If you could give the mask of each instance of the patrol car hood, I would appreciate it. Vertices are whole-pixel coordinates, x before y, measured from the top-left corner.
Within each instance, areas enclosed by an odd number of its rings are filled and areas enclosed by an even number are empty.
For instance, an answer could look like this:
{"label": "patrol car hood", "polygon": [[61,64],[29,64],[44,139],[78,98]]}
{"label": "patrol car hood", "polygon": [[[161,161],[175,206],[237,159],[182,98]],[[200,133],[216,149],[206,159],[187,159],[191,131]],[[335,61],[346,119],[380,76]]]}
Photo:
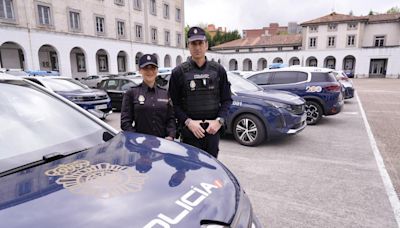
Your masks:
{"label": "patrol car hood", "polygon": [[174,227],[200,227],[200,221],[204,219],[225,222],[229,222],[235,212],[237,185],[219,162],[195,148],[185,145],[146,135],[122,132],[106,143],[76,154],[17,173],[0,178],[0,219],[2,226],[9,228],[14,227],[63,227],[67,228],[76,227],[142,227],[146,226],[150,227],[175,223]]}
{"label": "patrol car hood", "polygon": [[107,94],[105,91],[97,89],[79,89],[81,90],[63,91],[54,91],[59,94],[64,97],[75,96],[103,96]]}
{"label": "patrol car hood", "polygon": [[276,102],[278,102],[291,105],[299,105],[304,104],[304,100],[300,97],[292,93],[284,91],[272,90],[261,90],[257,91],[252,91],[238,92],[237,94],[240,96],[244,96],[252,98],[261,99]]}

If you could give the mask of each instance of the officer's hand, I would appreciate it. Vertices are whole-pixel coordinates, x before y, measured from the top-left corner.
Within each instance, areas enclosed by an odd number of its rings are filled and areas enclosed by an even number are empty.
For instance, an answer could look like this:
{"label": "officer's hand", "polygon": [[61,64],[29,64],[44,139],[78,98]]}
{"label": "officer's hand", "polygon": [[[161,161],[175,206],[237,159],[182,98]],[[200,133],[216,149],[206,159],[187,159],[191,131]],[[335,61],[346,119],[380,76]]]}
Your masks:
{"label": "officer's hand", "polygon": [[209,125],[207,129],[206,128],[206,132],[213,135],[217,133],[221,127],[222,126],[220,122],[217,120],[206,120],[205,122],[209,123]]}
{"label": "officer's hand", "polygon": [[188,124],[187,126],[191,132],[195,135],[196,138],[201,138],[205,137],[205,131],[200,124],[203,121],[197,120],[191,120]]}
{"label": "officer's hand", "polygon": [[166,136],[168,137],[165,137],[165,139],[172,141],[174,140],[174,138],[170,136]]}

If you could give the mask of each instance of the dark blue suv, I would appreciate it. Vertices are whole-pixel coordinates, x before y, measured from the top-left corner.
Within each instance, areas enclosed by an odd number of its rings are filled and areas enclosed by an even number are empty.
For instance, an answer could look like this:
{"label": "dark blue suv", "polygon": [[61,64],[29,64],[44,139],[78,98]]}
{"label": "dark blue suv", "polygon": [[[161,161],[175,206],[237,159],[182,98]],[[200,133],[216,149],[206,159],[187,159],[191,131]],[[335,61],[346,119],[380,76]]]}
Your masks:
{"label": "dark blue suv", "polygon": [[342,109],[344,102],[340,84],[332,73],[331,69],[311,67],[304,67],[294,66],[296,67],[280,68],[281,69],[266,70],[252,75],[247,78],[267,90],[285,90],[297,94],[306,100],[307,124],[312,125],[317,124],[323,115],[333,115],[339,113]]}
{"label": "dark blue suv", "polygon": [[251,146],[255,146],[267,139],[275,138],[281,136],[295,134],[303,130],[306,126],[305,100],[296,95],[288,92],[280,91],[266,91],[261,88],[250,81],[232,73],[228,72],[228,79],[231,84],[232,96],[233,102],[228,111],[227,124],[227,133],[232,133],[237,141],[243,145]]}

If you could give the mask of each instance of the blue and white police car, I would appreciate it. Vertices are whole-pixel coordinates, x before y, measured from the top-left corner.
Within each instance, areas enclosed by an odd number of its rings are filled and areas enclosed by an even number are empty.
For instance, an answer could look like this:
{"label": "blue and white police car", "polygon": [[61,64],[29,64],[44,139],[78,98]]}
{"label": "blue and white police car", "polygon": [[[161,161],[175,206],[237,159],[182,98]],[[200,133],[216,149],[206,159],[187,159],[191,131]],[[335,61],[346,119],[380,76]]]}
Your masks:
{"label": "blue and white police car", "polygon": [[256,146],[266,139],[268,140],[273,138],[296,134],[303,130],[306,126],[305,100],[296,95],[288,92],[271,90],[266,92],[260,87],[250,81],[230,72],[227,72],[229,82],[231,83],[231,87],[233,103],[229,109],[226,127],[227,133],[233,133],[234,137],[240,144],[248,146]]}
{"label": "blue and white police car", "polygon": [[253,213],[251,203],[234,175],[220,162],[202,151],[190,146],[147,135],[124,132],[118,132],[78,106],[64,98],[31,82],[11,76],[0,74],[0,215],[1,227],[13,228],[18,227],[57,227],[61,228],[82,227],[185,227],[237,227],[256,228],[261,227]]}

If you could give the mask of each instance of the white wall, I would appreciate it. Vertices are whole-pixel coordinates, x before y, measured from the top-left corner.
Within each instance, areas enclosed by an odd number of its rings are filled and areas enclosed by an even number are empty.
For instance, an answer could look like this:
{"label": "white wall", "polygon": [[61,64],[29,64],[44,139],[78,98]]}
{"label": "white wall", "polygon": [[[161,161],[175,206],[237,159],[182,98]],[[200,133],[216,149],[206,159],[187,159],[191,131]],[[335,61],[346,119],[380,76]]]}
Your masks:
{"label": "white wall", "polygon": [[381,23],[379,24],[369,24],[365,27],[362,46],[367,47],[365,46],[369,47],[374,46],[374,39],[376,35],[385,35],[385,46],[387,46],[400,45],[400,23]]}

